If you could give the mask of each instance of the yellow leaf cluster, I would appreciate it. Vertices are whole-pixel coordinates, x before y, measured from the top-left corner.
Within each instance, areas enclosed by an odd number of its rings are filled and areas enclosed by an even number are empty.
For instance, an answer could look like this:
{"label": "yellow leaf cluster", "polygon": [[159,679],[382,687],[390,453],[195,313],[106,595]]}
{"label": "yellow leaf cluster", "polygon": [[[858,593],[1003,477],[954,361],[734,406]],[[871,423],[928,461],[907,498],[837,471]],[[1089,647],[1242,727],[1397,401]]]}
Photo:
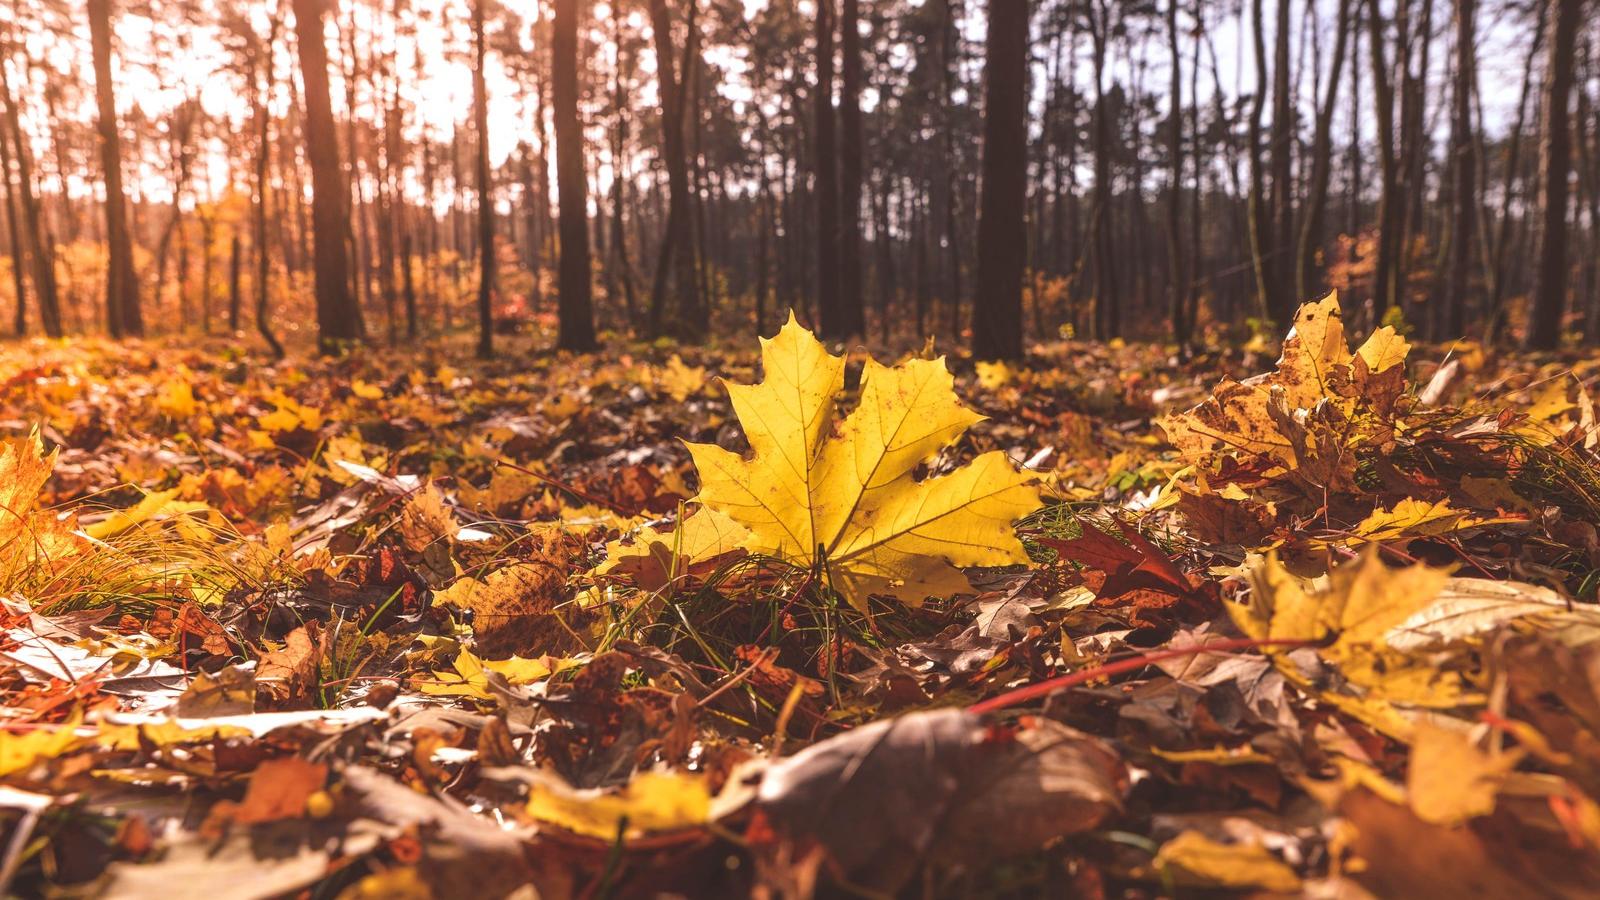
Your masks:
{"label": "yellow leaf cluster", "polygon": [[[1225,379],[1207,400],[1189,411],[1164,417],[1159,424],[1186,463],[1208,465],[1220,454],[1265,458],[1285,469],[1311,469],[1321,483],[1330,485],[1349,474],[1344,452],[1359,442],[1381,440],[1391,431],[1390,415],[1404,388],[1404,364],[1410,345],[1390,326],[1379,327],[1354,354],[1348,349],[1336,292],[1299,308],[1274,372],[1241,382]],[[1367,421],[1350,422],[1361,411],[1376,413]]]}

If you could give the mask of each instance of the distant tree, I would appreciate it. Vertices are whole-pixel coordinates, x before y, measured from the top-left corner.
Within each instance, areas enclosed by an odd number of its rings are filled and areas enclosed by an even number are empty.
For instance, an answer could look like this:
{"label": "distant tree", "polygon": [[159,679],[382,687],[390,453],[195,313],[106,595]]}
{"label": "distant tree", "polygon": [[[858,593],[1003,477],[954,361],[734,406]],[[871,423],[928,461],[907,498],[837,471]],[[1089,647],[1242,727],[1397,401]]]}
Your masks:
{"label": "distant tree", "polygon": [[101,157],[105,191],[104,205],[108,254],[106,286],[106,307],[108,330],[113,337],[142,335],[144,330],[138,286],[133,266],[133,247],[127,219],[125,195],[122,180],[122,155],[111,63],[111,0],[88,0],[86,9],[89,21],[95,77]]}
{"label": "distant tree", "polygon": [[1451,89],[1451,125],[1448,149],[1447,170],[1450,180],[1450,219],[1441,255],[1444,261],[1445,277],[1442,291],[1435,294],[1434,338],[1447,339],[1461,336],[1465,329],[1465,312],[1467,308],[1470,272],[1474,264],[1480,199],[1477,187],[1478,162],[1472,115],[1472,103],[1478,89],[1476,71],[1476,0],[1455,0],[1453,14],[1455,30],[1455,68]]}
{"label": "distant tree", "polygon": [[[672,18],[666,0],[649,0],[649,11],[655,49],[661,124],[661,156],[668,175],[668,204],[651,291],[650,334],[668,334],[689,341],[704,340],[709,324],[709,313],[696,286],[694,235],[690,210],[691,197],[685,136],[684,88],[676,76],[679,66],[674,57]],[[698,58],[697,0],[689,0],[684,60]]]}
{"label": "distant tree", "polygon": [[863,335],[865,330],[863,287],[863,237],[862,230],[863,146],[861,96],[862,76],[859,0],[841,0],[839,146],[839,205],[841,216],[839,259],[838,303],[841,329],[848,335]]}
{"label": "distant tree", "polygon": [[1190,310],[1192,285],[1182,230],[1182,209],[1184,158],[1183,128],[1182,61],[1178,20],[1178,0],[1167,0],[1166,19],[1171,68],[1169,99],[1168,148],[1171,181],[1168,186],[1167,209],[1167,227],[1169,278],[1169,317],[1173,335],[1183,354],[1187,354],[1191,337],[1192,323]]}
{"label": "distant tree", "polygon": [[1295,294],[1301,300],[1310,299],[1320,287],[1314,281],[1319,253],[1324,237],[1323,230],[1332,162],[1333,118],[1351,31],[1351,8],[1357,0],[1338,0],[1338,7],[1335,42],[1329,66],[1328,81],[1316,112],[1311,150],[1311,171],[1295,251]]}
{"label": "distant tree", "polygon": [[988,0],[988,29],[985,70],[984,134],[978,246],[977,292],[972,313],[973,355],[980,359],[1020,359],[1023,353],[1022,291],[1027,246],[1024,215],[1026,198],[1027,150],[1026,118],[1029,0]]}
{"label": "distant tree", "polygon": [[578,115],[579,74],[577,0],[555,0],[552,51],[553,112],[556,143],[560,256],[558,272],[558,349],[577,351],[593,350],[596,344],[592,304],[592,277],[588,235],[587,198],[582,125]]}
{"label": "distant tree", "polygon": [[1542,108],[1542,143],[1540,149],[1538,215],[1541,226],[1536,265],[1532,309],[1525,343],[1529,349],[1552,350],[1560,343],[1569,277],[1567,258],[1569,187],[1571,168],[1570,98],[1576,71],[1576,38],[1583,25],[1583,0],[1548,0],[1551,26],[1551,42],[1546,66]]}
{"label": "distant tree", "polygon": [[493,323],[492,300],[495,270],[495,242],[492,191],[492,176],[489,159],[487,92],[484,69],[486,60],[485,21],[485,5],[488,0],[473,0],[472,17],[475,57],[473,73],[474,117],[476,140],[475,164],[478,216],[479,279],[477,297],[479,332],[476,355],[485,359],[493,356]]}
{"label": "distant tree", "polygon": [[292,0],[303,90],[305,151],[312,171],[313,248],[319,351],[332,354],[360,337],[359,310],[350,296],[350,271],[346,250],[348,186],[343,176],[330,98],[323,15],[329,0]]}
{"label": "distant tree", "polygon": [[[13,184],[9,131],[0,117],[0,198],[3,202],[3,211],[8,227],[10,266],[15,304],[14,311],[14,332],[19,338],[26,333],[27,289],[25,271],[27,256],[24,246],[21,219],[21,205],[16,195],[21,192],[14,189]],[[0,57],[0,67],[4,66],[3,57]]]}
{"label": "distant tree", "polygon": [[815,86],[812,93],[815,185],[814,191],[817,221],[816,248],[818,330],[824,338],[841,339],[848,337],[849,333],[840,298],[840,231],[838,153],[833,95],[834,75],[834,43],[833,0],[815,0]]}
{"label": "distant tree", "polygon": [[[20,125],[20,101],[12,89],[6,70],[6,60],[11,54],[12,46],[7,33],[0,48],[0,91],[5,107],[5,119],[0,140],[8,141],[16,171],[15,191],[23,217],[24,249],[30,259],[33,285],[38,297],[40,324],[48,337],[58,338],[64,335],[56,277],[54,241],[43,225],[39,202],[34,183],[30,152]],[[19,297],[17,312],[17,331],[21,333],[25,321]]]}

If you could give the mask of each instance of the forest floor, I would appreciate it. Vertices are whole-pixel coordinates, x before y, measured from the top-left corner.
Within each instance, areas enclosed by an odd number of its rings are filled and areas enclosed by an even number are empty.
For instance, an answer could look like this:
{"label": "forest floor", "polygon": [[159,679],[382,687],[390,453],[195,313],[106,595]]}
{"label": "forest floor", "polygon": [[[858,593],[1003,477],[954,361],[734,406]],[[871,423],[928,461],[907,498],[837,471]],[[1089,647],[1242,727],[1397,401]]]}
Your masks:
{"label": "forest floor", "polygon": [[1600,358],[1526,358],[1469,345],[1413,348],[1390,329],[1349,341],[1332,301],[1304,306],[1284,346],[1210,352],[1182,362],[1157,346],[1072,344],[1039,346],[1026,365],[833,356],[792,323],[774,341],[715,350],[637,346],[600,357],[507,354],[482,364],[431,349],[270,363],[178,344],[16,343],[0,348],[0,612],[0,895],[201,897],[1018,896],[1591,896],[1600,879],[1600,428],[1591,394]]}

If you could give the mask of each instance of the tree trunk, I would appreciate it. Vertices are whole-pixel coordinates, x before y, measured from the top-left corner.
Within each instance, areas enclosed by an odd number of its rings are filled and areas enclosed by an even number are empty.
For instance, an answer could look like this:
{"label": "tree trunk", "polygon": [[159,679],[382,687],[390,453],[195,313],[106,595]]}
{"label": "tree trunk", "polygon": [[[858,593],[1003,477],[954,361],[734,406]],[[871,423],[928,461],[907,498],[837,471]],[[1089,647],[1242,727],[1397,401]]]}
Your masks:
{"label": "tree trunk", "polygon": [[[3,194],[4,212],[8,227],[9,249],[14,297],[14,333],[18,338],[26,334],[27,289],[24,270],[26,263],[21,218],[20,204],[17,200],[21,190],[14,189],[8,128],[0,127],[0,194]],[[0,67],[4,59],[0,58]]]}
{"label": "tree trunk", "polygon": [[1252,98],[1248,125],[1249,193],[1246,201],[1249,247],[1257,295],[1256,310],[1261,318],[1270,320],[1274,314],[1273,283],[1272,268],[1275,262],[1270,247],[1262,140],[1261,120],[1265,105],[1267,78],[1263,0],[1251,0],[1251,30],[1256,88]]}
{"label": "tree trunk", "polygon": [[1513,218],[1512,212],[1516,186],[1522,170],[1521,155],[1526,118],[1535,70],[1534,63],[1542,47],[1549,19],[1548,3],[1538,8],[1535,30],[1523,68],[1523,76],[1516,116],[1509,132],[1500,206],[1493,231],[1485,230],[1486,252],[1485,273],[1489,289],[1488,310],[1484,327],[1485,342],[1495,342],[1503,323],[1504,314],[1503,303],[1508,280],[1506,270]]}
{"label": "tree trunk", "polygon": [[[656,53],[662,132],[662,155],[668,178],[668,206],[651,292],[650,333],[658,336],[667,334],[689,342],[702,342],[709,327],[708,312],[696,287],[690,187],[684,130],[684,94],[676,78],[670,14],[665,0],[648,0]],[[695,20],[698,0],[689,0],[689,33],[685,48],[686,59],[698,53]]]}
{"label": "tree trunk", "polygon": [[1296,256],[1297,260],[1296,297],[1302,301],[1312,298],[1321,288],[1314,283],[1319,268],[1317,258],[1323,242],[1323,230],[1332,157],[1332,120],[1339,91],[1339,86],[1351,30],[1350,15],[1353,0],[1339,0],[1335,42],[1326,90],[1317,111],[1312,148],[1312,167],[1306,200],[1298,237]]}
{"label": "tree trunk", "polygon": [[1560,341],[1568,282],[1567,243],[1568,182],[1571,170],[1569,100],[1575,74],[1575,49],[1577,32],[1583,27],[1583,0],[1549,0],[1552,33],[1542,101],[1542,139],[1539,164],[1539,196],[1536,212],[1542,224],[1526,345],[1529,349],[1547,350],[1556,348]]}
{"label": "tree trunk", "polygon": [[863,291],[863,240],[862,236],[863,144],[861,99],[862,77],[859,0],[841,0],[841,104],[839,114],[840,203],[841,221],[839,256],[839,302],[842,330],[851,335],[865,335],[865,305]]}
{"label": "tree trunk", "polygon": [[253,47],[253,58],[264,63],[263,80],[257,85],[254,70],[251,74],[258,142],[255,164],[255,180],[253,249],[256,268],[255,283],[255,323],[257,331],[267,344],[274,358],[282,358],[285,350],[272,329],[268,316],[269,301],[270,257],[267,222],[268,180],[271,153],[270,114],[267,102],[274,80],[273,51],[280,21],[274,15],[270,20],[266,41]]}
{"label": "tree trunk", "polygon": [[138,286],[134,271],[132,242],[127,220],[126,199],[122,182],[121,142],[117,121],[116,106],[111,67],[111,0],[88,0],[87,7],[90,28],[98,115],[97,121],[105,190],[105,213],[108,255],[106,289],[106,310],[109,334],[114,337],[143,335],[143,325]]}
{"label": "tree trunk", "polygon": [[1184,123],[1180,39],[1177,9],[1179,0],[1168,0],[1166,11],[1167,32],[1171,67],[1171,83],[1169,109],[1168,151],[1171,174],[1168,190],[1166,223],[1169,263],[1169,318],[1174,340],[1179,346],[1181,355],[1187,356],[1192,328],[1189,311],[1189,297],[1191,286],[1182,234],[1182,199],[1184,160],[1183,145],[1183,127]]}
{"label": "tree trunk", "polygon": [[972,313],[973,355],[980,359],[1020,359],[1023,354],[1022,290],[1027,250],[1024,213],[1027,170],[1027,56],[1029,21],[1029,0],[989,0],[988,31],[985,68],[984,138],[982,166],[982,189],[978,241],[978,285]]}
{"label": "tree trunk", "polygon": [[484,71],[486,52],[484,0],[474,0],[472,10],[475,57],[473,76],[474,116],[476,143],[475,166],[478,213],[479,280],[477,296],[478,330],[477,356],[485,360],[493,355],[493,318],[492,301],[495,267],[495,242],[491,175],[488,151],[489,142],[486,85]]}
{"label": "tree trunk", "polygon": [[1377,153],[1381,179],[1377,219],[1377,250],[1373,279],[1372,315],[1373,325],[1381,322],[1386,311],[1401,301],[1399,248],[1398,243],[1404,198],[1400,196],[1399,167],[1395,146],[1393,86],[1388,68],[1386,24],[1377,0],[1367,0],[1370,54],[1378,138]]}
{"label": "tree trunk", "polygon": [[1471,101],[1476,89],[1476,0],[1455,0],[1454,11],[1456,67],[1452,88],[1452,117],[1450,139],[1449,168],[1452,178],[1452,219],[1448,232],[1448,253],[1444,295],[1434,297],[1439,313],[1435,320],[1440,327],[1435,339],[1451,339],[1463,336],[1474,246],[1478,224],[1477,167],[1476,150],[1471,113]]}
{"label": "tree trunk", "polygon": [[558,278],[559,350],[588,351],[596,346],[591,291],[592,283],[587,224],[587,203],[582,126],[578,116],[579,74],[577,0],[555,0],[552,49],[553,110],[557,157],[560,252]]}
{"label": "tree trunk", "polygon": [[1272,257],[1269,306],[1274,320],[1281,323],[1290,321],[1298,304],[1295,297],[1292,261],[1289,256],[1294,246],[1294,189],[1292,158],[1295,144],[1294,127],[1295,106],[1291,94],[1290,49],[1290,0],[1278,0],[1276,20],[1273,83],[1273,117],[1270,140],[1271,177],[1270,210],[1272,234],[1268,251]]}
{"label": "tree trunk", "polygon": [[50,338],[60,338],[63,334],[58,291],[54,267],[55,253],[54,242],[42,224],[37,194],[33,179],[30,154],[20,126],[19,101],[10,88],[2,59],[0,61],[0,93],[5,100],[6,130],[11,145],[17,176],[17,194],[23,217],[26,251],[31,261],[33,284],[38,296],[41,327]]}
{"label": "tree trunk", "polygon": [[312,170],[313,247],[319,352],[331,354],[359,338],[358,313],[349,293],[350,272],[346,250],[346,223],[347,185],[342,176],[336,130],[330,101],[323,15],[328,0],[292,0],[296,21],[297,47],[304,89],[306,154]]}
{"label": "tree trunk", "polygon": [[816,0],[814,61],[816,82],[813,92],[813,122],[817,258],[817,287],[818,331],[824,339],[840,340],[849,336],[841,304],[839,259],[840,237],[838,154],[835,135],[835,116],[833,96],[834,59],[834,0]]}

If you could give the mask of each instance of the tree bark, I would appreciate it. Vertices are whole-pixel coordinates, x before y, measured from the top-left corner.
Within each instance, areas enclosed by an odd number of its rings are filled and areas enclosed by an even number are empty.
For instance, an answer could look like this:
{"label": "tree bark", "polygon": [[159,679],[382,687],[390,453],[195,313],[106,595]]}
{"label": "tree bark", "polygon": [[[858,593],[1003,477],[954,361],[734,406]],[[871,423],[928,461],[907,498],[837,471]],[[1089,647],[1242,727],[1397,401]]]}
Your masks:
{"label": "tree bark", "polygon": [[1166,19],[1171,71],[1171,87],[1169,97],[1168,151],[1171,175],[1168,187],[1166,226],[1169,262],[1169,318],[1174,340],[1179,346],[1181,355],[1187,356],[1191,337],[1190,301],[1191,283],[1182,235],[1182,199],[1184,160],[1183,143],[1183,123],[1182,61],[1177,9],[1179,0],[1167,0]]}
{"label": "tree bark", "polygon": [[63,333],[58,291],[55,273],[55,251],[53,239],[44,228],[33,178],[30,154],[20,126],[19,101],[9,85],[3,60],[0,60],[0,92],[5,102],[6,125],[17,174],[17,194],[23,216],[26,250],[31,262],[33,284],[37,294],[41,327],[50,338],[61,338]]}
{"label": "tree bark", "polygon": [[1319,268],[1317,258],[1324,238],[1323,231],[1332,158],[1332,122],[1351,30],[1350,15],[1353,0],[1339,0],[1335,42],[1330,66],[1328,83],[1316,115],[1315,129],[1311,151],[1312,167],[1297,244],[1297,264],[1296,295],[1301,301],[1309,299],[1321,288],[1313,284]]}
{"label": "tree bark", "polygon": [[[0,193],[3,193],[4,211],[8,226],[9,248],[14,296],[14,335],[21,338],[26,332],[27,288],[24,270],[27,262],[21,222],[21,205],[18,201],[19,189],[14,189],[8,128],[0,127]],[[0,66],[3,66],[3,56],[0,56]]]}
{"label": "tree bark", "polygon": [[590,351],[597,345],[593,319],[591,264],[588,240],[586,183],[582,126],[577,111],[579,66],[578,47],[577,0],[555,0],[552,51],[553,110],[557,157],[557,180],[559,211],[560,253],[558,277],[559,350]]}
{"label": "tree bark", "polygon": [[477,191],[479,271],[477,306],[479,330],[477,348],[478,358],[487,359],[493,356],[493,318],[492,303],[495,267],[495,242],[491,174],[488,151],[489,142],[486,83],[484,69],[486,59],[485,18],[484,6],[487,0],[473,0],[472,21],[475,52],[475,65],[473,73],[474,117],[476,137],[475,176]]}
{"label": "tree bark", "polygon": [[261,83],[257,84],[253,68],[252,79],[258,144],[255,161],[255,179],[253,250],[256,268],[255,281],[255,324],[258,333],[267,344],[274,358],[283,358],[284,348],[272,329],[269,317],[270,254],[267,223],[268,179],[271,153],[270,114],[267,102],[274,79],[272,48],[275,43],[280,20],[274,15],[270,20],[266,42],[252,46],[253,58],[263,63]]}
{"label": "tree bark", "polygon": [[863,239],[862,235],[863,149],[862,111],[861,107],[862,71],[859,0],[841,0],[841,103],[839,113],[840,206],[841,220],[839,255],[839,304],[842,330],[851,335],[865,335],[865,304],[863,292]]}
{"label": "tree bark", "polygon": [[1023,354],[1022,290],[1027,250],[1024,214],[1027,166],[1026,104],[1027,100],[1027,53],[1029,22],[1029,0],[989,0],[988,32],[986,52],[982,190],[978,231],[978,278],[972,314],[973,354],[977,359],[1020,359]]}
{"label": "tree bark", "polygon": [[834,31],[833,16],[834,0],[816,0],[814,61],[816,81],[813,94],[813,123],[817,258],[817,287],[818,331],[824,339],[840,340],[849,336],[840,296],[840,236],[838,150],[835,133],[835,116],[833,96],[834,64]]}
{"label": "tree bark", "polygon": [[87,11],[90,29],[98,115],[97,124],[105,191],[104,209],[108,252],[106,290],[106,309],[108,329],[112,337],[139,336],[144,332],[138,286],[133,266],[131,237],[128,225],[125,194],[122,181],[121,141],[119,132],[111,66],[111,0],[87,0]]}
{"label": "tree bark", "polygon": [[319,352],[331,355],[360,337],[359,312],[349,294],[350,271],[346,249],[346,234],[348,190],[342,175],[335,125],[329,94],[328,67],[323,16],[328,0],[292,0],[296,21],[297,48],[304,90],[306,154],[312,170],[313,249]]}
{"label": "tree bark", "polygon": [[1292,163],[1295,144],[1294,133],[1295,106],[1291,96],[1290,47],[1290,0],[1278,0],[1276,22],[1273,73],[1273,117],[1270,138],[1271,184],[1270,196],[1271,236],[1267,251],[1271,257],[1268,306],[1274,320],[1281,323],[1290,321],[1298,304],[1295,295],[1291,253],[1294,246],[1294,185]]}
{"label": "tree bark", "polygon": [[1476,0],[1455,0],[1454,10],[1456,69],[1453,80],[1449,165],[1452,181],[1452,219],[1448,231],[1448,254],[1444,294],[1434,298],[1439,310],[1437,339],[1449,339],[1462,336],[1465,325],[1465,311],[1468,305],[1469,278],[1477,229],[1478,194],[1476,178],[1478,165],[1471,113],[1471,101],[1476,89]]}
{"label": "tree bark", "polygon": [[[684,130],[684,96],[676,76],[671,17],[665,0],[648,0],[656,53],[662,133],[662,155],[668,178],[668,206],[651,292],[650,331],[653,336],[669,335],[688,342],[704,341],[710,319],[696,286],[690,187]],[[689,0],[689,32],[684,53],[686,60],[698,54],[695,19],[698,0]]]}
{"label": "tree bark", "polygon": [[1575,74],[1575,50],[1577,33],[1583,26],[1583,0],[1549,0],[1552,33],[1542,101],[1542,137],[1539,165],[1539,197],[1536,212],[1542,225],[1529,326],[1525,342],[1528,349],[1547,350],[1556,348],[1560,341],[1568,281],[1567,254],[1568,233],[1567,220],[1571,151],[1569,101]]}

